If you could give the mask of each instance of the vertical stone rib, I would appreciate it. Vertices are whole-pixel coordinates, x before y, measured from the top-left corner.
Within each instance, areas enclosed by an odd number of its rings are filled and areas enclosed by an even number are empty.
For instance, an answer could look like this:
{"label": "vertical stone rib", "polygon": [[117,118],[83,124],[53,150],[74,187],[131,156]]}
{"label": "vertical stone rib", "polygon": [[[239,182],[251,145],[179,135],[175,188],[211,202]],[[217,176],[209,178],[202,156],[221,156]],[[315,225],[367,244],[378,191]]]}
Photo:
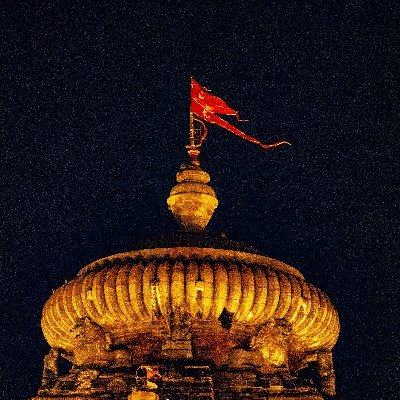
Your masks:
{"label": "vertical stone rib", "polygon": [[298,327],[306,320],[311,309],[311,297],[309,287],[307,283],[303,280],[300,280],[301,294],[301,306],[299,312],[295,321],[292,326],[293,330],[298,331]]}
{"label": "vertical stone rib", "polygon": [[184,277],[184,266],[182,262],[178,261],[173,264],[172,268],[171,279],[171,301],[172,307],[181,307],[184,305],[185,295],[185,290],[184,286],[185,282]]}
{"label": "vertical stone rib", "polygon": [[95,274],[93,281],[93,303],[99,315],[98,319],[97,319],[92,322],[103,324],[108,324],[114,321],[108,308],[105,300],[104,291],[104,284],[107,272],[107,269],[104,269],[99,272]]}
{"label": "vertical stone rib", "polygon": [[244,321],[251,310],[253,306],[254,300],[254,277],[253,273],[249,267],[245,265],[241,265],[240,269],[241,275],[242,298],[237,312],[235,318],[240,322]]}
{"label": "vertical stone rib", "polygon": [[142,285],[143,287],[143,273],[144,267],[142,263],[138,263],[132,267],[129,275],[129,296],[131,300],[131,305],[135,312],[139,317],[140,320],[145,321],[149,321],[149,316],[145,307],[143,300]]}
{"label": "vertical stone rib", "polygon": [[66,350],[71,350],[70,336],[66,341],[66,336],[53,329],[53,325],[48,324],[48,322],[45,326],[42,322],[42,328],[44,336],[47,341],[51,347],[55,347],[59,348],[60,347]]}
{"label": "vertical stone rib", "polygon": [[90,273],[85,276],[82,284],[81,291],[81,297],[87,316],[94,322],[99,322],[101,318],[94,304],[93,300],[95,296],[95,291],[92,286],[93,286],[93,281],[96,273]]}
{"label": "vertical stone rib", "polygon": [[171,270],[169,263],[165,261],[161,263],[158,267],[158,272],[157,276],[159,281],[158,291],[159,295],[159,299],[160,309],[163,316],[166,320],[168,317],[168,313],[171,307],[170,284],[170,276]]}
{"label": "vertical stone rib", "polygon": [[[332,329],[333,317],[332,308],[328,305],[326,315],[324,319],[323,323],[318,332],[317,331],[314,335],[312,331],[306,336],[305,340],[312,343],[308,346],[312,349],[318,349],[322,346],[326,347],[326,345],[329,340],[328,336],[330,335]],[[328,301],[325,295],[321,292],[326,301]]]}
{"label": "vertical stone rib", "polygon": [[203,319],[207,319],[210,313],[213,301],[214,290],[213,285],[213,272],[211,267],[208,262],[201,263],[201,277],[204,282],[203,303]]}
{"label": "vertical stone rib", "polygon": [[104,289],[105,301],[112,318],[116,321],[118,321],[125,324],[128,321],[124,313],[119,306],[118,298],[117,297],[117,292],[116,283],[118,272],[122,268],[118,266],[114,266],[108,270],[105,278]]}
{"label": "vertical stone rib", "polygon": [[313,285],[310,284],[309,286],[311,297],[311,309],[303,323],[298,325],[297,327],[298,331],[297,331],[299,335],[305,335],[308,331],[311,325],[313,324],[318,312],[319,306],[319,299],[318,294],[316,290]]}
{"label": "vertical stone rib", "polygon": [[154,309],[155,311],[154,297],[153,299],[154,294],[153,292],[154,288],[155,266],[153,263],[149,263],[144,267],[143,274],[143,282],[142,286],[143,300],[147,313],[153,319]]}
{"label": "vertical stone rib", "polygon": [[42,316],[41,325],[42,331],[44,336],[46,340],[50,345],[52,347],[54,347],[55,343],[58,347],[59,346],[58,341],[58,336],[51,327],[51,325],[48,321],[47,319],[47,315],[43,314]]}
{"label": "vertical stone rib", "polygon": [[129,279],[130,265],[125,265],[118,270],[116,281],[116,294],[118,303],[121,310],[124,314],[126,318],[127,322],[131,324],[138,319],[137,315],[131,306],[131,302],[129,296]]}
{"label": "vertical stone rib", "polygon": [[258,323],[264,323],[271,319],[274,313],[279,302],[280,292],[279,282],[276,273],[272,270],[269,269],[265,271],[267,280],[268,290],[267,288],[268,293],[267,298],[264,309],[259,319]]}
{"label": "vertical stone rib", "polygon": [[73,282],[70,282],[65,286],[63,290],[62,297],[63,308],[65,312],[65,316],[66,316],[69,322],[68,325],[72,325],[73,326],[76,324],[77,320],[76,315],[74,311],[71,303],[72,291]]}
{"label": "vertical stone rib", "polygon": [[325,321],[327,314],[327,305],[325,297],[319,289],[315,287],[315,289],[318,295],[318,299],[319,307],[316,317],[313,323],[308,332],[307,336],[314,345],[319,343],[318,336],[319,332],[323,329],[323,325]]}
{"label": "vertical stone rib", "polygon": [[57,304],[58,300],[57,296],[59,291],[57,289],[53,294],[49,303],[49,317],[53,322],[51,325],[54,332],[56,332],[58,340],[59,341],[65,344],[68,343],[68,339],[70,338],[71,334],[70,328],[65,329],[60,323],[60,311]]}
{"label": "vertical stone rib", "polygon": [[213,268],[214,276],[213,278],[214,282],[214,298],[212,307],[210,313],[210,317],[214,318],[218,318],[226,304],[227,299],[228,295],[228,277],[226,267],[221,263],[216,263]]}
{"label": "vertical stone rib", "polygon": [[52,337],[57,337],[57,335],[53,330],[51,321],[49,318],[49,309],[48,305],[49,299],[45,304],[43,309],[42,312],[41,324],[42,330],[46,339],[49,337],[54,338]]}
{"label": "vertical stone rib", "polygon": [[280,286],[280,293],[279,302],[274,314],[274,318],[279,319],[283,319],[285,316],[290,306],[291,300],[291,287],[290,282],[287,276],[283,272],[278,272],[277,274]]}
{"label": "vertical stone rib", "polygon": [[57,326],[58,326],[61,331],[63,331],[68,337],[70,334],[70,327],[67,321],[65,320],[66,318],[65,312],[62,306],[62,301],[63,287],[60,287],[54,292],[53,297],[55,308],[55,312],[56,312],[55,316],[58,316]]}
{"label": "vertical stone rib", "polygon": [[78,318],[79,319],[83,318],[87,316],[87,312],[83,303],[81,295],[82,291],[82,287],[84,279],[84,275],[74,280],[72,284],[72,304],[76,314]]}
{"label": "vertical stone rib", "polygon": [[239,307],[242,295],[241,280],[240,272],[238,266],[231,262],[228,266],[228,279],[229,291],[228,296],[227,307],[226,307],[229,312],[236,313]]}
{"label": "vertical stone rib", "polygon": [[256,323],[258,319],[264,310],[268,294],[267,289],[268,283],[264,271],[258,267],[254,270],[255,285],[255,289],[254,287],[255,293],[254,304],[252,309],[247,318],[251,323]]}
{"label": "vertical stone rib", "polygon": [[326,295],[323,292],[322,294],[324,298],[327,303],[327,311],[325,319],[323,323],[323,325],[317,335],[316,334],[316,339],[320,341],[325,341],[330,332],[332,327],[331,324],[334,323],[334,311],[332,306],[330,305],[329,300]]}
{"label": "vertical stone rib", "polygon": [[189,308],[190,312],[192,316],[196,316],[197,312],[198,312],[199,306],[196,299],[197,297],[197,293],[196,282],[198,279],[198,268],[200,268],[196,262],[190,261],[187,267],[186,272],[186,280],[185,284],[186,290],[186,302]]}
{"label": "vertical stone rib", "polygon": [[289,279],[291,284],[291,302],[288,310],[285,317],[286,320],[289,325],[293,323],[296,319],[300,309],[302,305],[301,288],[298,278],[292,275],[289,275]]}
{"label": "vertical stone rib", "polygon": [[60,329],[57,324],[57,322],[54,318],[52,313],[54,306],[52,297],[46,302],[46,303],[42,313],[42,326],[47,329],[42,329],[47,339],[47,335],[52,338],[53,338],[54,342],[63,341],[64,333]]}
{"label": "vertical stone rib", "polygon": [[59,322],[61,317],[60,316],[59,310],[56,303],[56,294],[58,289],[56,289],[53,293],[49,300],[49,319],[53,322],[54,326],[58,332],[58,335],[62,335],[61,336],[65,335],[65,333],[62,328],[61,326],[60,328]]}

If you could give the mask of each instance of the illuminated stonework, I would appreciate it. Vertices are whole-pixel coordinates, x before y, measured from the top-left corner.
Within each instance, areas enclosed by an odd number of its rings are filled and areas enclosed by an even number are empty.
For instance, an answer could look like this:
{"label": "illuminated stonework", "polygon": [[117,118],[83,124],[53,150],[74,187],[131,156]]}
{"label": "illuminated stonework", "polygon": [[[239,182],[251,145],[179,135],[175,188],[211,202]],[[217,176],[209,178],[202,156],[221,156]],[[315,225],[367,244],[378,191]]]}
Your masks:
{"label": "illuminated stonework", "polygon": [[[42,386],[36,399],[193,399],[322,399],[327,395],[334,395],[335,391],[331,350],[337,341],[339,330],[338,314],[328,298],[320,289],[305,281],[301,273],[291,266],[265,256],[249,246],[222,238],[212,238],[199,231],[205,227],[218,203],[213,189],[208,186],[209,176],[203,170],[185,168],[177,174],[178,185],[172,189],[168,204],[177,219],[187,232],[157,241],[136,250],[103,258],[83,268],[76,278],[57,289],[50,297],[43,310],[42,329],[51,349],[45,360]],[[60,356],[72,363],[71,371],[63,375],[59,374],[57,363]],[[313,369],[318,379],[313,383],[305,377],[307,370],[312,375]]]}
{"label": "illuminated stonework", "polygon": [[177,180],[178,184],[172,188],[170,195],[167,202],[170,209],[173,213],[175,217],[181,224],[186,231],[202,231],[208,223],[218,203],[214,190],[206,184],[211,180],[209,174],[203,171],[198,167],[186,167],[177,173]]}

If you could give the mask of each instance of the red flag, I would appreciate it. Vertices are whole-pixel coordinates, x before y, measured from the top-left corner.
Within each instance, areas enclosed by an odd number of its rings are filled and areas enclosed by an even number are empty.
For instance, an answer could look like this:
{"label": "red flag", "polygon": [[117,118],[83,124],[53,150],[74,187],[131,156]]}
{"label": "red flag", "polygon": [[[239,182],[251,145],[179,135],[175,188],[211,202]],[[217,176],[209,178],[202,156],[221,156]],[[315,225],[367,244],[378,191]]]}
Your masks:
{"label": "red flag", "polygon": [[161,376],[159,372],[150,367],[146,366],[146,378],[149,380],[153,378],[153,377],[160,378]]}
{"label": "red flag", "polygon": [[215,114],[232,115],[236,115],[238,121],[240,121],[238,114],[238,112],[229,107],[224,100],[216,96],[209,94],[207,90],[200,85],[191,77],[191,96],[190,111],[206,121],[212,123],[216,124],[247,140],[259,145],[264,148],[269,148],[278,146],[284,144],[291,144],[285,141],[282,141],[271,144],[263,144],[258,140],[244,133]]}
{"label": "red flag", "polygon": [[209,94],[207,89],[204,88],[200,85],[191,77],[191,102],[194,102],[202,106],[212,112],[218,114],[231,115],[235,115],[239,121],[238,112],[227,105],[225,101],[218,97],[213,95]]}

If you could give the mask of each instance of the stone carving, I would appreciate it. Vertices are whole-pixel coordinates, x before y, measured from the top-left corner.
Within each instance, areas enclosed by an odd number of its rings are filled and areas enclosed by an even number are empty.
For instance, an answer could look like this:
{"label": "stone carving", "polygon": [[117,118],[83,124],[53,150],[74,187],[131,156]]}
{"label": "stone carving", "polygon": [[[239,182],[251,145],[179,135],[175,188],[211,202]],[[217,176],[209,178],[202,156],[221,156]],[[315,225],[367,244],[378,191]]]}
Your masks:
{"label": "stone carving", "polygon": [[128,390],[128,386],[125,380],[120,377],[116,377],[112,379],[107,386],[107,387],[111,392],[116,393],[124,393]]}
{"label": "stone carving", "polygon": [[113,350],[111,347],[112,343],[110,335],[102,330],[98,325],[94,323],[88,318],[82,318],[72,330],[74,348],[72,361],[74,365],[83,366],[89,366],[93,365],[98,366],[108,366],[112,367],[129,366],[131,365],[131,354],[126,348]]}
{"label": "stone carving", "polygon": [[169,337],[172,341],[179,340],[189,340],[191,337],[191,330],[192,322],[191,315],[189,311],[186,306],[177,306],[172,308],[168,315],[167,326]]}
{"label": "stone carving", "polygon": [[250,348],[260,352],[264,360],[263,372],[268,373],[278,368],[281,369],[287,368],[287,331],[284,325],[278,325],[274,320],[272,322],[262,327],[258,330],[257,334],[252,337],[250,343]]}
{"label": "stone carving", "polygon": [[77,384],[77,389],[91,389],[94,381],[96,380],[99,375],[99,371],[97,370],[92,369],[88,369],[80,372],[77,376],[78,386]]}
{"label": "stone carving", "polygon": [[[266,374],[273,373],[277,370],[287,369],[287,338],[289,330],[283,321],[270,320],[269,323],[264,325],[252,332],[248,332],[248,336],[236,347],[231,350],[228,357],[228,365],[232,368],[242,368],[249,367],[260,368],[261,372]],[[230,329],[230,324],[232,324],[232,315],[225,308],[219,318],[224,329]]]}
{"label": "stone carving", "polygon": [[233,348],[229,353],[228,359],[228,363],[229,367],[236,369],[252,367],[255,368],[259,368],[263,365],[264,361],[263,357],[259,351],[250,350],[246,350],[241,348]]}
{"label": "stone carving", "polygon": [[327,395],[336,395],[335,384],[335,375],[333,367],[332,351],[320,351],[317,355],[318,374],[319,376],[320,384],[322,392]]}
{"label": "stone carving", "polygon": [[57,378],[59,374],[58,372],[58,368],[59,350],[55,349],[56,348],[51,348],[49,352],[49,353],[44,356],[44,365],[42,377],[42,387],[46,386],[49,382]]}
{"label": "stone carving", "polygon": [[269,388],[274,391],[282,391],[283,389],[283,383],[282,379],[278,376],[273,376],[269,381]]}
{"label": "stone carving", "polygon": [[192,358],[191,332],[192,322],[191,314],[186,306],[175,306],[168,314],[167,323],[168,339],[163,343],[161,355],[165,358],[175,359],[178,358]]}

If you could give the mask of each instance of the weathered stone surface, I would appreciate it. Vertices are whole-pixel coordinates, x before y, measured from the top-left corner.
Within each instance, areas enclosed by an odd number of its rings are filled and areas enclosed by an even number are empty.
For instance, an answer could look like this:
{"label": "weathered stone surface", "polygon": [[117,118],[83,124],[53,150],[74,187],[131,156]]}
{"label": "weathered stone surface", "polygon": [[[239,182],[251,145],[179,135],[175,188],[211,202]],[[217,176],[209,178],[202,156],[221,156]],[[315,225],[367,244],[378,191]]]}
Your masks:
{"label": "weathered stone surface", "polygon": [[54,381],[59,376],[58,367],[59,352],[57,349],[51,348],[48,354],[44,356],[44,365],[43,370],[41,387],[45,387],[48,383]]}
{"label": "weathered stone surface", "polygon": [[162,350],[161,357],[167,359],[191,359],[193,356],[192,351],[191,340],[168,340],[162,344]]}
{"label": "weathered stone surface", "polygon": [[331,351],[319,351],[317,354],[318,372],[320,380],[320,384],[322,393],[328,395],[335,395],[335,375],[333,367],[333,362],[332,355]]}
{"label": "weathered stone surface", "polygon": [[[298,353],[315,351],[319,349],[331,349],[337,340],[339,329],[338,315],[328,298],[321,291],[294,274],[275,268],[275,264],[260,256],[227,250],[186,248],[188,249],[151,249],[141,255],[137,262],[118,262],[80,276],[55,291],[47,302],[43,311],[42,326],[46,338],[51,346],[69,352],[73,351],[74,343],[73,328],[84,315],[111,335],[115,344],[128,345],[137,341],[140,335],[149,333],[156,337],[165,329],[170,310],[174,307],[187,305],[192,321],[193,329],[199,332],[193,342],[194,348],[201,331],[208,336],[222,327],[219,318],[224,308],[233,315],[229,335],[233,336],[241,330],[253,330],[274,320],[284,321],[290,328],[289,345]],[[209,329],[201,329],[205,321]],[[279,263],[277,268],[283,268]]]}
{"label": "weathered stone surface", "polygon": [[247,368],[251,367],[256,368],[261,368],[263,364],[264,360],[261,353],[259,351],[251,350],[245,350],[240,348],[238,349],[232,349],[229,354],[228,364],[230,368]]}
{"label": "weathered stone surface", "polygon": [[131,365],[131,357],[130,352],[126,349],[111,350],[112,341],[110,335],[102,330],[98,325],[94,323],[88,318],[82,318],[75,326],[72,331],[73,339],[73,354],[72,361],[74,365],[81,366],[90,366],[94,365],[99,366],[113,366],[118,367]]}
{"label": "weathered stone surface", "polygon": [[210,179],[209,175],[199,168],[193,169],[186,168],[177,173],[177,178],[178,184],[172,188],[170,195],[167,201],[169,209],[171,210],[175,217],[185,230],[192,231],[202,231],[208,223],[215,209],[218,205],[218,201],[214,191],[211,187],[207,185]]}
{"label": "weathered stone surface", "polygon": [[159,397],[156,393],[148,391],[135,390],[134,389],[130,395],[128,395],[128,400],[157,400],[160,398]]}
{"label": "weathered stone surface", "polygon": [[[249,247],[223,247],[224,240],[205,241],[218,245],[200,246],[194,233],[190,233],[191,242],[183,246],[150,247],[104,258],[83,268],[77,277],[56,290],[45,304],[42,319],[43,332],[52,349],[45,357],[42,385],[35,400],[173,400],[320,400],[335,393],[335,379],[331,351],[339,335],[339,321],[337,311],[323,292],[305,280],[301,273],[291,266],[258,254]],[[168,203],[175,216],[188,231],[200,231],[206,226],[218,202],[212,188],[208,186],[209,176],[196,165],[181,170],[177,176],[178,184],[172,189]],[[69,373],[60,376],[58,366],[59,355],[73,364]],[[317,370],[318,382],[302,379],[300,371]]]}

